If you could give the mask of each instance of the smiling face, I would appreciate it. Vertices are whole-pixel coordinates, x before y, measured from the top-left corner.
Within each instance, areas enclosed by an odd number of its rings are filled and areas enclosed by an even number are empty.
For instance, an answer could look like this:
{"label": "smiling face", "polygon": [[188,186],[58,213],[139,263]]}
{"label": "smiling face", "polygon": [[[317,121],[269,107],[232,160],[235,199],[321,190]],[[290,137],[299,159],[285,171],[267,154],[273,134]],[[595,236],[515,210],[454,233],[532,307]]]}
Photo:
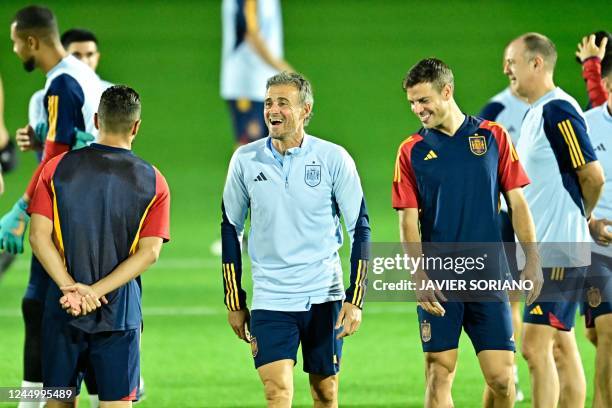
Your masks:
{"label": "smiling face", "polygon": [[269,135],[274,139],[284,140],[292,137],[301,132],[304,126],[304,121],[310,110],[310,105],[300,103],[298,90],[295,86],[287,84],[271,85],[267,90],[264,102],[264,119],[269,131]]}
{"label": "smiling face", "polygon": [[525,44],[522,40],[514,40],[506,49],[504,59],[504,74],[509,77],[511,90],[518,95],[525,98],[529,97],[532,86],[534,82],[534,68],[532,62],[527,56]]}
{"label": "smiling face", "polygon": [[426,82],[422,82],[406,89],[408,102],[410,103],[411,109],[419,119],[425,128],[436,128],[440,126],[448,116],[450,108],[449,102],[452,96],[452,86],[449,84],[444,85],[441,91],[438,91],[432,83]]}

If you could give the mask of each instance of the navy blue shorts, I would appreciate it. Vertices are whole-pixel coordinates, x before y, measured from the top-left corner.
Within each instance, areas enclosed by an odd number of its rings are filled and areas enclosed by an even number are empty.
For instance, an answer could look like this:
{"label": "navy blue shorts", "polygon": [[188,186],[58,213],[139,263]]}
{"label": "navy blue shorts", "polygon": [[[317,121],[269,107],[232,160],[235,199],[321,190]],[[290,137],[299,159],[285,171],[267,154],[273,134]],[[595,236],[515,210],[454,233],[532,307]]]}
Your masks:
{"label": "navy blue shorts", "polygon": [[100,400],[105,401],[136,400],[136,393],[139,385],[140,369],[139,343],[140,329],[90,334],[82,331],[68,324],[55,322],[48,318],[43,323],[43,383],[45,387],[75,387],[78,395],[84,375],[87,370],[93,370],[96,380]]}
{"label": "navy blue shorts", "polygon": [[523,316],[523,322],[535,324],[548,325],[562,331],[569,331],[575,326],[575,317],[579,302],[536,302],[529,306],[525,305]]}
{"label": "navy blue shorts", "polygon": [[335,301],[312,305],[310,311],[298,312],[288,312],[264,310],[253,310],[251,316],[250,328],[252,337],[251,346],[256,368],[269,363],[290,358],[297,363],[297,353],[298,347],[301,342],[305,372],[324,376],[333,375],[339,373],[343,341],[336,339],[337,334],[341,332],[342,328],[336,331],[335,326],[343,301]]}
{"label": "navy blue shorts", "polygon": [[463,327],[470,338],[476,353],[485,350],[504,350],[515,351],[510,305],[506,302],[447,302],[442,304],[446,311],[445,316],[436,316],[427,312],[418,305],[417,311],[420,328],[422,347],[424,352],[440,352],[458,348],[460,335]]}
{"label": "navy blue shorts", "polygon": [[264,108],[263,102],[258,102],[245,99],[239,99],[237,100],[229,100],[228,103],[234,128],[236,141],[241,144],[246,144],[259,139],[266,137],[268,133],[263,114]]}
{"label": "navy blue shorts", "polygon": [[546,299],[560,299],[557,301],[550,301],[536,302],[524,308],[523,319],[525,323],[548,325],[559,330],[569,331],[575,326],[575,318],[579,303],[582,298],[585,277],[587,268],[583,267],[567,268],[559,267],[557,268],[543,268],[544,284],[540,297]]}
{"label": "navy blue shorts", "polygon": [[35,256],[32,254],[30,273],[28,284],[24,298],[36,300],[44,304],[47,290],[51,279]]}
{"label": "navy blue shorts", "polygon": [[590,328],[595,327],[595,319],[599,316],[612,313],[612,258],[600,254],[592,253],[591,260],[591,264],[587,275],[585,289],[585,300],[582,306],[585,317],[585,327]]}

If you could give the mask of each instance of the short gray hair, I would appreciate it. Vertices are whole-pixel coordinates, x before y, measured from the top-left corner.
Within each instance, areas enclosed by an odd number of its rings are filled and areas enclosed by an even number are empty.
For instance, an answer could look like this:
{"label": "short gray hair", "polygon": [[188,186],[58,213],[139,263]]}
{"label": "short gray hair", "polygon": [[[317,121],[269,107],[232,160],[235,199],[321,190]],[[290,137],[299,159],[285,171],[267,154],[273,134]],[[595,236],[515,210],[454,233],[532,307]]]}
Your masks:
{"label": "short gray hair", "polygon": [[267,80],[266,89],[267,91],[271,86],[278,85],[293,85],[298,91],[299,100],[302,106],[308,103],[311,107],[310,114],[305,118],[304,123],[305,127],[308,124],[313,115],[312,106],[313,108],[314,102],[312,88],[310,82],[305,77],[298,73],[283,71],[271,77]]}
{"label": "short gray hair", "polygon": [[527,33],[519,37],[523,42],[525,46],[525,53],[528,60],[531,60],[537,56],[541,56],[549,72],[554,71],[557,59],[557,53],[555,45],[549,38],[539,33],[531,32],[532,33]]}

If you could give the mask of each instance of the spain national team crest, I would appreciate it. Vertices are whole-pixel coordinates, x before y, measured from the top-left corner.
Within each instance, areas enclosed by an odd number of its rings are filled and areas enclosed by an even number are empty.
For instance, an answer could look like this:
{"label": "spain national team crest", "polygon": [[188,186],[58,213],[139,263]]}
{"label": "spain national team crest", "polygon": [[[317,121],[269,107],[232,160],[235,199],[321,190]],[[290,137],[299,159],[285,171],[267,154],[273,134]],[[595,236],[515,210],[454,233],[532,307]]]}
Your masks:
{"label": "spain national team crest", "polygon": [[601,294],[598,288],[594,287],[591,287],[587,292],[587,297],[589,306],[593,308],[594,308],[598,307],[601,303],[602,301]]}
{"label": "spain national team crest", "polygon": [[250,342],[252,354],[253,358],[254,358],[257,356],[258,352],[258,348],[257,341],[256,337],[252,336],[250,339]]}
{"label": "spain national team crest", "polygon": [[305,165],[305,183],[311,187],[315,187],[320,184],[321,180],[321,165]]}
{"label": "spain national team crest", "polygon": [[427,322],[422,322],[421,325],[421,337],[423,342],[429,342],[431,339],[431,324]]}
{"label": "spain national team crest", "polygon": [[469,139],[469,143],[470,149],[472,153],[479,156],[485,154],[487,150],[486,140],[484,136],[475,134],[477,135],[470,136]]}

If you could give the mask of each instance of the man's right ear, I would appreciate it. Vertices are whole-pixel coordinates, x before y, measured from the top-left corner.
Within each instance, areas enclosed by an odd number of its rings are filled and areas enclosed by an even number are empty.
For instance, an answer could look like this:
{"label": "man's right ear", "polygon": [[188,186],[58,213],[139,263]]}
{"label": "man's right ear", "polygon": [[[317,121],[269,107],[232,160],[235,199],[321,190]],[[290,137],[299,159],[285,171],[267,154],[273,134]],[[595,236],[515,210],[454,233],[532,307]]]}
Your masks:
{"label": "man's right ear", "polygon": [[97,111],[94,115],[94,124],[96,129],[99,130],[99,121],[98,114]]}

